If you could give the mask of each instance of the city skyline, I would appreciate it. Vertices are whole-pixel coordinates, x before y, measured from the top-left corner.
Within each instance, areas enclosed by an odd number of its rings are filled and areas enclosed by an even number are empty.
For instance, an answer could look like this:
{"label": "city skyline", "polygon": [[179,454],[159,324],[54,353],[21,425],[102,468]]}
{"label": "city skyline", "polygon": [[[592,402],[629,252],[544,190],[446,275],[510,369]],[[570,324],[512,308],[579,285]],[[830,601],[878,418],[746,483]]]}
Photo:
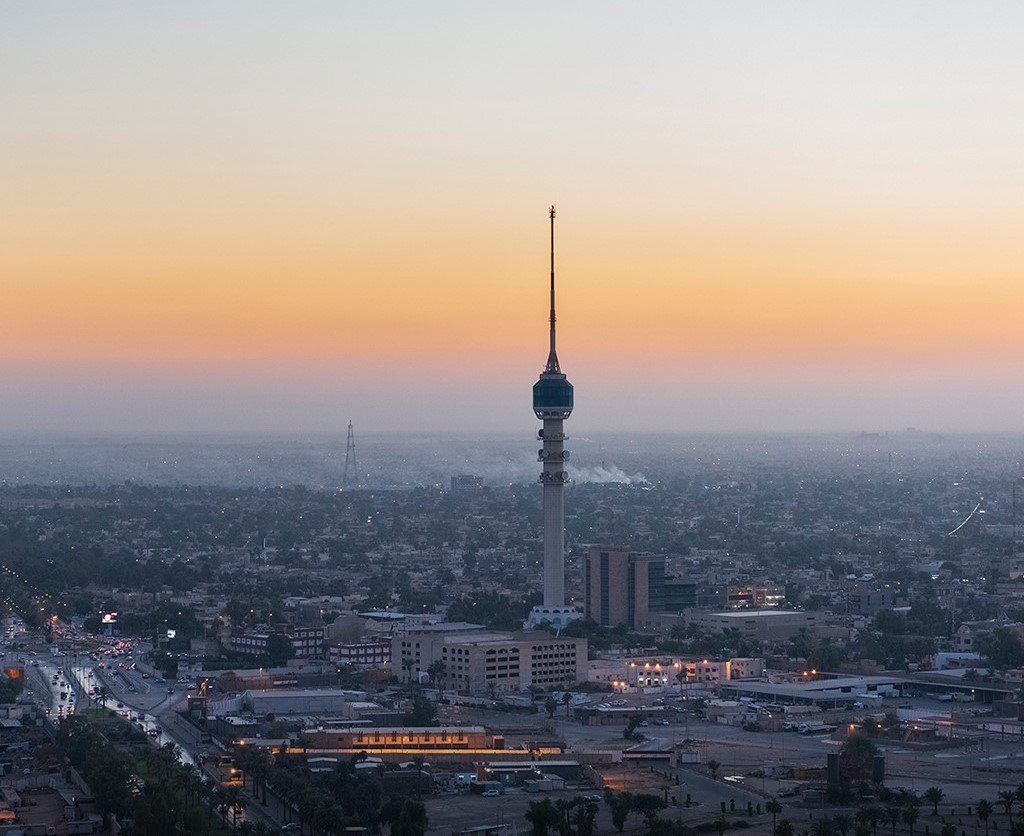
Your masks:
{"label": "city skyline", "polygon": [[1018,234],[1024,173],[1015,152],[1024,112],[1014,38],[1024,11],[1009,3],[990,4],[986,16],[959,4],[895,8],[875,2],[844,10],[794,2],[767,10],[750,3],[726,10],[668,3],[639,10],[608,4],[428,12],[408,4],[374,10],[310,3],[299,17],[260,3],[242,6],[61,10],[40,3],[7,11],[13,37],[0,62],[8,84],[3,122],[5,218],[0,237],[8,316],[0,338],[1,432],[316,432],[342,429],[346,418],[384,431],[521,430],[529,419],[520,397],[546,324],[537,311],[546,254],[534,235],[537,213],[554,201],[570,220],[561,229],[566,324],[561,336],[588,402],[579,430],[644,432],[870,430],[1009,431],[1018,429],[1022,250]]}

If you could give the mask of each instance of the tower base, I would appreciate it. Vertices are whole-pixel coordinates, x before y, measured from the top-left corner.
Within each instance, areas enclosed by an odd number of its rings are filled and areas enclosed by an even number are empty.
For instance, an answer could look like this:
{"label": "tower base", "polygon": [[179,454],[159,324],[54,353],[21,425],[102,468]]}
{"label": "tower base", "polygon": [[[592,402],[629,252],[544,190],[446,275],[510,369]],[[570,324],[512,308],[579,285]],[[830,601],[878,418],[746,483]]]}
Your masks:
{"label": "tower base", "polygon": [[574,607],[569,606],[551,607],[540,605],[532,608],[530,613],[524,624],[524,629],[535,629],[545,623],[559,630],[564,628],[572,621],[584,618],[583,613]]}

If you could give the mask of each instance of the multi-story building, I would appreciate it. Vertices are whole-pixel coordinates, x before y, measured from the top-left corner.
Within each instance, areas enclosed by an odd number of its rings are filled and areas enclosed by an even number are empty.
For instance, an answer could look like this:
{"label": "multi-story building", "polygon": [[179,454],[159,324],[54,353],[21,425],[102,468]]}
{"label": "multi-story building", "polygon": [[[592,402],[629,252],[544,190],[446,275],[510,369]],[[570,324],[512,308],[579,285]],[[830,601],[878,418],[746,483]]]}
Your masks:
{"label": "multi-story building", "polygon": [[624,625],[631,629],[637,629],[651,611],[661,612],[664,605],[665,567],[664,558],[645,553],[637,553],[625,548],[606,546],[591,546],[585,564],[585,615],[602,625],[609,626]]}
{"label": "multi-story building", "polygon": [[743,609],[760,609],[780,607],[786,602],[786,592],[785,585],[770,583],[760,584],[730,584],[726,586],[724,594],[724,606],[728,609],[734,610]]}
{"label": "multi-story building", "polygon": [[321,658],[324,654],[324,627],[298,627],[291,625],[286,625],[279,630],[252,630],[241,628],[232,629],[227,641],[228,648],[233,651],[254,656],[260,656],[267,653],[271,636],[278,635],[286,636],[292,644],[294,657],[301,659]]}
{"label": "multi-story building", "polygon": [[394,674],[403,682],[416,682],[423,681],[427,678],[430,665],[441,658],[441,647],[447,637],[463,634],[480,634],[484,632],[483,625],[461,622],[442,622],[433,624],[422,623],[405,626],[397,626],[390,640],[392,647],[392,666]]}
{"label": "multi-story building", "polygon": [[450,489],[452,493],[464,493],[478,491],[483,488],[483,478],[479,476],[466,474],[450,476]]}
{"label": "multi-story building", "polygon": [[517,634],[494,634],[479,637],[465,636],[450,639],[443,644],[441,660],[445,667],[444,679],[447,686],[466,693],[482,693],[520,691],[530,687],[549,688],[573,686],[586,676],[587,644],[585,639],[558,637],[539,631]]}
{"label": "multi-story building", "polygon": [[555,637],[546,632],[506,633],[460,629],[445,632],[442,625],[432,625],[433,629],[417,630],[392,638],[392,650],[396,675],[403,681],[416,681],[433,672],[435,684],[466,693],[492,694],[522,691],[534,686],[542,688],[569,687],[586,678],[587,643],[585,639]]}
{"label": "multi-story building", "polygon": [[849,592],[847,598],[847,608],[849,613],[867,616],[873,616],[883,609],[892,609],[896,604],[896,597],[895,590],[889,586],[861,583],[857,583]]}
{"label": "multi-story building", "polygon": [[[668,614],[678,614],[693,609],[697,606],[697,583],[679,578],[665,577],[664,582],[664,589],[662,606],[660,612]],[[652,608],[650,612],[659,612]]]}
{"label": "multi-story building", "polygon": [[341,644],[331,649],[331,656],[332,660],[357,667],[380,667],[390,664],[392,656],[392,640],[385,638],[368,638],[360,641]]}
{"label": "multi-story building", "polygon": [[666,561],[664,557],[646,553],[634,552],[624,547],[590,546],[584,567],[585,577],[585,615],[605,626],[625,625],[631,629],[643,629],[650,614],[678,614],[694,608],[697,603],[697,584],[681,578],[667,577],[665,571]]}

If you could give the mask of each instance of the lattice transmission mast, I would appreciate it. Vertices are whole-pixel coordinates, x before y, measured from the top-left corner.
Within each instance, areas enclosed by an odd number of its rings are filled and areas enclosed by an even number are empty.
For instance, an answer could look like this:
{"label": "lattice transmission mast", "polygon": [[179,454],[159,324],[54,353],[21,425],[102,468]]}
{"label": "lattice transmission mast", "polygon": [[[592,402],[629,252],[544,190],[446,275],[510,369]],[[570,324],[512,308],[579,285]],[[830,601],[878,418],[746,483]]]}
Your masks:
{"label": "lattice transmission mast", "polygon": [[351,489],[359,487],[359,478],[356,455],[353,424],[351,419],[348,424],[346,452],[342,484],[343,489]]}

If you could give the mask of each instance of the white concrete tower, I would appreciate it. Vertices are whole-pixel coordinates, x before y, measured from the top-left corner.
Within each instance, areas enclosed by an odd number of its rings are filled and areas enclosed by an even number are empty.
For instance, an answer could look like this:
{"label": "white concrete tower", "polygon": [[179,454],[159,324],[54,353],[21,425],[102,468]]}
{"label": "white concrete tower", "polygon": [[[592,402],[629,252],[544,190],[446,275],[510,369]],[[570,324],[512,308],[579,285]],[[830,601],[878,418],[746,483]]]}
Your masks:
{"label": "white concrete tower", "polygon": [[544,569],[543,605],[532,609],[526,623],[527,629],[545,621],[559,628],[582,615],[576,608],[566,606],[564,583],[564,487],[568,480],[564,467],[569,455],[564,449],[564,420],[570,416],[573,406],[573,387],[561,370],[556,349],[554,230],[555,208],[551,206],[549,214],[551,243],[550,268],[549,353],[546,365],[533,389],[533,406],[535,414],[543,423],[538,437],[543,443],[538,455],[542,466],[540,481],[542,486]]}

